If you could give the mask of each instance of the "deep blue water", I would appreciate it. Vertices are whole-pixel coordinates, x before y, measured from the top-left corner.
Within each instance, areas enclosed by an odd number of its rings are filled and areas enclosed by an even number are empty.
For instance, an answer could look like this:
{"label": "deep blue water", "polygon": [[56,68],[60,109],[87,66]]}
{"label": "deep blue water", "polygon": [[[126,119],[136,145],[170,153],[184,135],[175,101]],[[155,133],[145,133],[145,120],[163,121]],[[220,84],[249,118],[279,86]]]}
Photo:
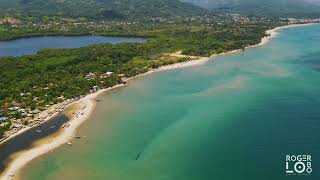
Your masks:
{"label": "deep blue water", "polygon": [[131,42],[142,42],[146,41],[146,38],[122,37],[110,37],[91,35],[86,35],[84,36],[50,36],[36,37],[24,38],[15,40],[7,41],[0,41],[0,57],[7,56],[19,56],[33,54],[39,51],[44,49],[55,48],[77,48],[94,44],[109,43],[113,44]]}

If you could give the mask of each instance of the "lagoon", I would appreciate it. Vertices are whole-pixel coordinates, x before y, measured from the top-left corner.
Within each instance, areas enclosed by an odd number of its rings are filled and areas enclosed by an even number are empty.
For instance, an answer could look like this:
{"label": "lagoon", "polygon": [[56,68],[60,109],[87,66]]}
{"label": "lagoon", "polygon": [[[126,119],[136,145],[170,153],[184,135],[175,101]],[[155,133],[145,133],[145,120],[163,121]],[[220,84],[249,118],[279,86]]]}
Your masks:
{"label": "lagoon", "polygon": [[15,40],[5,41],[0,41],[0,57],[7,56],[20,56],[34,54],[44,49],[55,48],[77,48],[96,44],[109,43],[114,44],[132,42],[145,42],[147,38],[131,37],[110,37],[106,36],[88,35],[82,36],[45,36],[37,37],[23,38]]}
{"label": "lagoon", "polygon": [[[282,29],[280,34],[267,45],[228,55],[216,57],[204,65],[155,73],[130,81],[129,85],[103,94],[94,113],[78,132],[88,138],[73,142],[73,146],[64,146],[30,163],[19,176],[26,180],[40,180],[73,179],[81,180],[96,179],[129,180],[206,180],[210,179],[233,180],[237,179],[256,180],[290,180],[294,179],[305,180],[320,179],[319,163],[320,159],[320,110],[320,25]],[[312,166],[314,170],[311,175],[295,176],[286,175],[285,170],[286,155],[294,155],[307,154],[312,156]]]}
{"label": "lagoon", "polygon": [[13,156],[18,153],[28,149],[32,148],[36,141],[40,141],[41,140],[57,133],[65,123],[67,123],[69,119],[66,116],[62,115],[58,115],[50,120],[43,123],[36,127],[32,128],[31,129],[12,138],[8,141],[0,145],[0,172],[4,172],[3,171],[8,165],[8,164]]}

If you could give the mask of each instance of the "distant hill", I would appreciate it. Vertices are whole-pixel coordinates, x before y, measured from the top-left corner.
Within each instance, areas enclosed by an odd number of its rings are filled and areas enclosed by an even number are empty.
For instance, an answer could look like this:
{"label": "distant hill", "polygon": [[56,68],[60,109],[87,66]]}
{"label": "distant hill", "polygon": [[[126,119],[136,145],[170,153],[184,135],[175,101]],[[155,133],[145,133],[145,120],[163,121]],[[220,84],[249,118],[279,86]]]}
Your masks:
{"label": "distant hill", "polygon": [[157,17],[179,16],[198,15],[207,11],[190,3],[182,2],[178,0],[0,0],[0,13],[4,14],[17,13],[17,12],[23,15],[27,14],[35,16],[52,15],[58,15],[72,17],[85,17],[106,19],[125,18]]}
{"label": "distant hill", "polygon": [[192,3],[200,6],[206,8],[216,11],[220,11],[227,12],[244,14],[248,15],[275,16],[299,16],[299,17],[303,16],[307,16],[320,17],[320,0],[183,0],[183,1]]}

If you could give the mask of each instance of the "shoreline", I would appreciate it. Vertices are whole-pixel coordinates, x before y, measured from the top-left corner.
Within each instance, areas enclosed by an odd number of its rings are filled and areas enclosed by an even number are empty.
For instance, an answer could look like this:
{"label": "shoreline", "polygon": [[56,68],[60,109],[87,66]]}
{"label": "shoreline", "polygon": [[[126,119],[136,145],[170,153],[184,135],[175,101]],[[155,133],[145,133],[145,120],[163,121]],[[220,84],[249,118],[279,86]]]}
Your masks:
{"label": "shoreline", "polygon": [[[4,171],[0,176],[0,179],[2,180],[12,179],[16,173],[32,160],[45,154],[65,144],[72,139],[76,131],[90,116],[93,112],[95,108],[96,104],[96,98],[103,93],[120,87],[125,86],[125,84],[121,84],[105,89],[100,90],[96,92],[85,96],[78,100],[74,100],[66,105],[64,109],[76,103],[83,104],[82,108],[78,108],[77,112],[83,114],[79,117],[75,117],[71,118],[68,123],[70,126],[57,136],[54,141],[47,143],[41,144],[31,149],[21,152],[21,154],[8,164],[7,168]],[[213,55],[209,57],[199,57],[198,59],[169,65],[160,67],[156,69],[153,69],[145,73],[132,77],[128,78],[129,82],[131,79],[143,76],[156,72],[174,69],[187,67],[199,65],[203,64],[207,62],[211,59],[222,55],[226,55],[243,51],[240,49]],[[254,48],[262,46],[269,42],[279,34],[278,30],[295,27],[311,25],[316,23],[309,23],[307,24],[293,24],[274,28],[266,31],[269,36],[263,37],[259,44],[246,47],[245,49]],[[37,125],[26,128],[12,135],[2,142],[0,144],[1,145],[16,136],[32,128],[37,127]],[[55,112],[44,120],[43,122],[49,121],[51,119],[56,116],[60,112]]]}
{"label": "shoreline", "polygon": [[66,128],[56,137],[54,141],[42,144],[39,145],[31,149],[21,152],[17,158],[13,161],[12,161],[1,175],[0,178],[2,180],[12,179],[17,172],[28,163],[34,159],[43,155],[65,144],[72,139],[75,134],[76,129],[88,118],[93,111],[95,107],[95,100],[101,93],[120,87],[119,85],[113,87],[95,92],[97,93],[90,94],[80,99],[69,104],[68,107],[75,104],[82,104],[82,107],[77,110],[78,113],[83,113],[83,115],[80,115],[78,118],[76,117],[71,118],[68,123],[70,126]]}

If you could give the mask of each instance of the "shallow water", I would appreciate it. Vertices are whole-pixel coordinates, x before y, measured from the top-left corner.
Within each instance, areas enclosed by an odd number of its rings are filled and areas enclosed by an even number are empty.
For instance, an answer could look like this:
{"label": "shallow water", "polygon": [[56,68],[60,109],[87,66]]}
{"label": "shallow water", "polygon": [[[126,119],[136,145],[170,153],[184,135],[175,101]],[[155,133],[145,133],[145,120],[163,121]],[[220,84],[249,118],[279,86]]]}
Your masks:
{"label": "shallow water", "polygon": [[[249,180],[273,180],[284,179],[314,180],[320,178],[320,146],[319,142],[320,132],[320,25],[313,25],[282,30],[281,34],[265,46],[230,55],[220,56],[201,66],[160,72],[133,80],[127,86],[108,93],[102,96],[95,112],[79,132],[87,137],[73,143],[73,147],[65,146],[33,162],[20,174],[24,180],[76,179],[81,180],[97,179],[128,180],[209,180],[213,179],[224,180],[244,179]],[[292,176],[285,174],[285,158],[286,154],[312,154],[312,175]]]}
{"label": "shallow water", "polygon": [[0,172],[4,172],[3,171],[10,161],[12,157],[12,155],[21,151],[26,150],[33,147],[35,141],[40,140],[41,140],[54,134],[61,129],[61,127],[69,120],[65,115],[61,114],[48,121],[47,121],[43,123],[38,126],[33,128],[18,135],[6,142],[1,145],[0,146]]}
{"label": "shallow water", "polygon": [[114,44],[130,42],[145,42],[147,38],[124,37],[109,37],[105,36],[87,35],[82,36],[47,36],[37,37],[23,38],[15,40],[5,41],[0,41],[0,56],[20,56],[25,55],[34,54],[39,51],[44,49],[55,48],[77,48],[95,44],[109,43]]}

